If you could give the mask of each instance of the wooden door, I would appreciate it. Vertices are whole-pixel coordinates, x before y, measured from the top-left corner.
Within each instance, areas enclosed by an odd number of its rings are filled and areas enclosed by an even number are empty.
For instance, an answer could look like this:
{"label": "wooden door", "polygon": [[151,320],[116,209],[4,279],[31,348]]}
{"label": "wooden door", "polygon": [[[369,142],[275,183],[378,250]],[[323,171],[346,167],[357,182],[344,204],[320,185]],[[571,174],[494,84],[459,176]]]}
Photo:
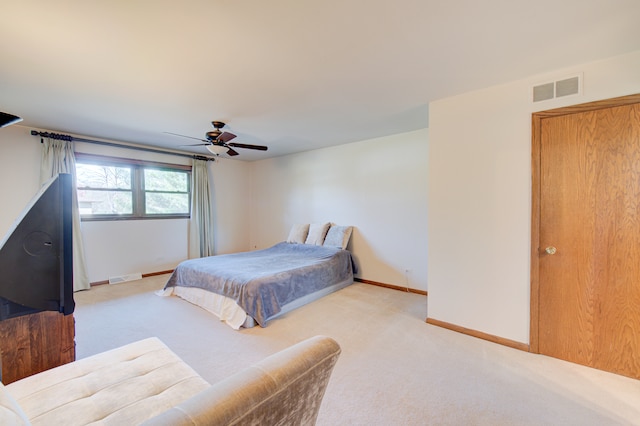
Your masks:
{"label": "wooden door", "polygon": [[537,268],[537,274],[532,270],[532,350],[550,356],[631,377],[640,378],[640,102],[640,95],[534,114],[534,210],[534,223],[539,229],[533,232],[532,268]]}

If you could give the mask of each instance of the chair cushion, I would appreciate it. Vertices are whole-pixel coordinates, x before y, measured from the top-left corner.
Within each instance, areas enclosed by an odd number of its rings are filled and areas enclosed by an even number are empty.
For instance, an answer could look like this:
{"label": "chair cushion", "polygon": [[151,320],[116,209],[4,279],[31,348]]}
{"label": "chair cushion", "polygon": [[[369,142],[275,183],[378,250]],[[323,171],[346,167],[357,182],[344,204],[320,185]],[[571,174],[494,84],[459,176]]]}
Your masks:
{"label": "chair cushion", "polygon": [[33,425],[50,425],[54,424],[75,425],[94,423],[119,425],[138,424],[170,408],[209,387],[208,383],[157,338],[149,338],[52,369],[7,385],[7,389],[15,399]]}
{"label": "chair cushion", "polygon": [[0,425],[12,426],[25,425],[29,425],[31,424],[21,408],[2,383],[0,381]]}

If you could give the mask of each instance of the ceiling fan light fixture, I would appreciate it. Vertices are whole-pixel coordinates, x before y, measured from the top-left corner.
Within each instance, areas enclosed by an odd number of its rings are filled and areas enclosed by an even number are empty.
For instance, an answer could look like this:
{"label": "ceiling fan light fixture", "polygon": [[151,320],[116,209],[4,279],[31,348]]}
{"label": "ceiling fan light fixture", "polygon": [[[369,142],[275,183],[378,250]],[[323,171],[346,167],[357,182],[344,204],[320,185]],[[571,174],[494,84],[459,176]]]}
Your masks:
{"label": "ceiling fan light fixture", "polygon": [[267,146],[247,144],[233,142],[229,143],[229,142],[237,137],[234,133],[219,130],[226,125],[225,123],[217,121],[213,121],[212,124],[214,126],[215,130],[207,132],[205,135],[206,139],[197,138],[170,132],[164,132],[173,135],[201,141],[204,143],[193,144],[187,146],[205,146],[208,151],[217,156],[224,154],[229,157],[234,157],[240,155],[234,148],[250,149],[255,150],[264,151],[268,150]]}
{"label": "ceiling fan light fixture", "polygon": [[213,154],[218,155],[226,153],[227,149],[226,147],[218,145],[207,145],[206,148],[208,150]]}
{"label": "ceiling fan light fixture", "polygon": [[211,131],[206,133],[206,136],[208,140],[214,141],[218,139],[222,132],[218,130],[214,130],[216,131]]}

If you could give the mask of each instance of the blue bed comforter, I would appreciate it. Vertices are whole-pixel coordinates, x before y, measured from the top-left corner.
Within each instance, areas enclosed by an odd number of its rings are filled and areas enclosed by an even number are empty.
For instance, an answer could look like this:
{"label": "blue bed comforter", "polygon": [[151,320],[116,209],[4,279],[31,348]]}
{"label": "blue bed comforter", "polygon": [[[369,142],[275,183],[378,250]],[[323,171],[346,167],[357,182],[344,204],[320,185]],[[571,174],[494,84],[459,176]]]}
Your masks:
{"label": "blue bed comforter", "polygon": [[260,326],[264,327],[270,318],[278,314],[283,306],[302,297],[338,283],[353,279],[353,266],[350,252],[339,248],[302,244],[294,244],[282,242],[267,249],[188,260],[180,263],[169,278],[164,289],[175,286],[198,287],[231,298],[249,315],[254,318]]}

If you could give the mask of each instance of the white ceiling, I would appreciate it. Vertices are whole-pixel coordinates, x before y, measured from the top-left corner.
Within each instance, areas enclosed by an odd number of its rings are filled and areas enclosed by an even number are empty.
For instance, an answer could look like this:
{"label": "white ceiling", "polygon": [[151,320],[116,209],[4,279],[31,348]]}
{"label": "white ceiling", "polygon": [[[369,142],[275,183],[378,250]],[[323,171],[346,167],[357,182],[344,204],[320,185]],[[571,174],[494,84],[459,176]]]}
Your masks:
{"label": "white ceiling", "polygon": [[[85,136],[173,148],[197,142],[162,133],[167,131],[202,138],[213,120],[227,121],[227,130],[239,135],[235,142],[270,146],[267,152],[240,150],[239,160],[253,160],[373,138],[427,127],[427,109],[429,101],[488,86],[640,49],[640,0],[271,0],[181,0],[67,0],[15,1],[3,0],[0,17],[0,110],[24,117],[22,125]],[[201,146],[192,150],[207,153]]]}

